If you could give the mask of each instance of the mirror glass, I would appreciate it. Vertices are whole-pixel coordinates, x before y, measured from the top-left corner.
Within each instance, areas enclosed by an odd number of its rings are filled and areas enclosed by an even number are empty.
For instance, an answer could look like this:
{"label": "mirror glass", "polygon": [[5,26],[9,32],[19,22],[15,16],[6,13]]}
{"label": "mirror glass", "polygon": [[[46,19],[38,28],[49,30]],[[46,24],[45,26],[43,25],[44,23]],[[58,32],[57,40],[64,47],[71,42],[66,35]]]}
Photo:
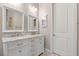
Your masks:
{"label": "mirror glass", "polygon": [[29,17],[29,30],[31,30],[35,31],[36,30],[37,32],[38,28],[38,19],[36,17],[30,16]]}
{"label": "mirror glass", "polygon": [[23,14],[15,10],[11,9],[6,9],[6,30],[22,30],[23,18]]}

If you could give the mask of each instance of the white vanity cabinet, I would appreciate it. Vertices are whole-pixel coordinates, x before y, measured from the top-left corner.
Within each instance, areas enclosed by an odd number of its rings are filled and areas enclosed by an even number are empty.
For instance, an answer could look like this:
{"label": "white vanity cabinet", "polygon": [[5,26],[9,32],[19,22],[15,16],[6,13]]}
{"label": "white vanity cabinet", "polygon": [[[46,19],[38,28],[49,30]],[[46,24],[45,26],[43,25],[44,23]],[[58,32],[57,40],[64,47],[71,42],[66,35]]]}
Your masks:
{"label": "white vanity cabinet", "polygon": [[[31,37],[25,38],[25,37],[14,41],[4,42],[3,43],[3,51],[5,56],[34,56],[39,55],[44,52],[44,37],[42,36],[39,36],[35,37]],[[10,40],[10,39],[9,38],[9,40]],[[12,40],[12,39],[11,38],[11,40]]]}
{"label": "white vanity cabinet", "polygon": [[36,55],[41,54],[42,51],[43,53],[44,49],[44,38],[42,37],[37,38],[39,37],[33,39],[35,39],[35,46],[34,44],[35,48],[35,53]]}
{"label": "white vanity cabinet", "polygon": [[44,38],[42,37],[35,37],[37,38],[32,38],[31,41],[31,46],[32,50],[31,51],[32,55],[38,55],[42,53],[43,51],[44,53]]}
{"label": "white vanity cabinet", "polygon": [[20,40],[9,42],[7,42],[3,44],[4,51],[4,55],[11,56],[22,56],[20,55],[24,56],[22,55],[26,56],[25,55],[27,56],[32,54],[29,53],[31,49],[30,47],[31,45],[29,44],[31,44],[30,40],[26,39],[22,39],[24,40]]}
{"label": "white vanity cabinet", "polygon": [[33,54],[29,53],[31,49],[29,49],[29,46],[21,46],[21,47],[9,49],[7,51],[7,56],[31,56]]}

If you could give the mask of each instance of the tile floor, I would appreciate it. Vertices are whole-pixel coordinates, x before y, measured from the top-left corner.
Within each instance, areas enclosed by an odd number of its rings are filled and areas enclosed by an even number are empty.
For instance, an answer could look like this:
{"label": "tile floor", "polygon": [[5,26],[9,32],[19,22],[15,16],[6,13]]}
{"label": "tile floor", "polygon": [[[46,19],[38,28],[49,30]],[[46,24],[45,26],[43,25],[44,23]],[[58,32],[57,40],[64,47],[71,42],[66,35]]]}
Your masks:
{"label": "tile floor", "polygon": [[44,53],[39,56],[60,56],[54,53],[50,53],[46,51]]}

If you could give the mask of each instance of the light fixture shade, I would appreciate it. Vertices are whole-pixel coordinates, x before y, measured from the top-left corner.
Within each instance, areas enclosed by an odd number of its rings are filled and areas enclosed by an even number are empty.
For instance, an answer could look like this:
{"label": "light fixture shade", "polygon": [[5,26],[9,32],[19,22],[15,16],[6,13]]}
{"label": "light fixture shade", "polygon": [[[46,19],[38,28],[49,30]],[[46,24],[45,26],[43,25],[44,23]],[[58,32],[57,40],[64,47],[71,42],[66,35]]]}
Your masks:
{"label": "light fixture shade", "polygon": [[29,5],[29,10],[32,12],[36,12],[37,10],[37,8],[31,5]]}

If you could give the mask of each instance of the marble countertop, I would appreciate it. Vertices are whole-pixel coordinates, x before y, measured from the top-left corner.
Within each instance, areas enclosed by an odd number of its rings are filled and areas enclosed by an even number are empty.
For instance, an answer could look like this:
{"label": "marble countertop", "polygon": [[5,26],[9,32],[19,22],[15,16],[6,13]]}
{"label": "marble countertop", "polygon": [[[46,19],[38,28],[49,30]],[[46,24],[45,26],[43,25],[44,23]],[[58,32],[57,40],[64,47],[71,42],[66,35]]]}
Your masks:
{"label": "marble countertop", "polygon": [[42,34],[36,34],[34,35],[26,35],[22,36],[10,37],[3,37],[2,40],[3,43],[13,41],[25,39],[37,37],[41,36],[45,36]]}

